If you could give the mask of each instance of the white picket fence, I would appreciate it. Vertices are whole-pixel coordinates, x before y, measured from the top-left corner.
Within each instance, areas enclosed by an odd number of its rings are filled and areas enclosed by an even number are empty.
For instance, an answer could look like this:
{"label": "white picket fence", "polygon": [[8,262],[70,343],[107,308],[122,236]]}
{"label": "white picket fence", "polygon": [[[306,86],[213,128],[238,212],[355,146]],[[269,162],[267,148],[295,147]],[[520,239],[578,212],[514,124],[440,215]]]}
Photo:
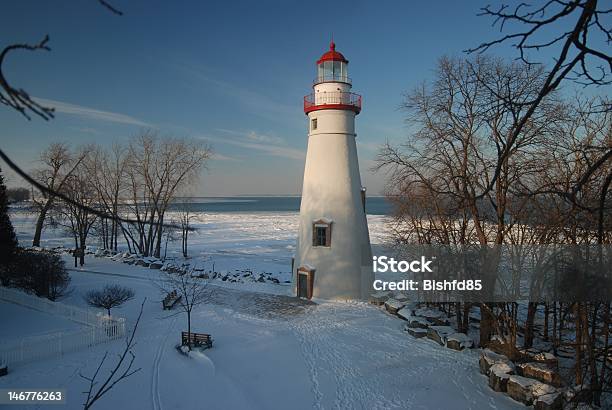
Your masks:
{"label": "white picket fence", "polygon": [[10,341],[0,344],[0,362],[10,366],[16,364],[23,363],[50,357],[60,356],[66,353],[120,338],[125,337],[125,319],[110,317],[94,310],[86,309],[51,301],[8,288],[0,287],[0,300],[6,301],[59,316],[87,326],[78,330],[27,337]]}

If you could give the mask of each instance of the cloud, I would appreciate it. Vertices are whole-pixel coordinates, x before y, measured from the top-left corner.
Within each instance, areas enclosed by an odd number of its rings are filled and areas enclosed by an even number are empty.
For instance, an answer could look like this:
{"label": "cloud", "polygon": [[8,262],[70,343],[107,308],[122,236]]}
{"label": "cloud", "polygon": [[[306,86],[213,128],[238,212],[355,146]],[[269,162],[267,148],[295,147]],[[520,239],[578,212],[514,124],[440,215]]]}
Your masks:
{"label": "cloud", "polygon": [[212,160],[223,161],[237,161],[240,159],[232,157],[228,156],[218,153],[214,153],[212,159]]}
{"label": "cloud", "polygon": [[59,101],[41,98],[34,98],[37,102],[43,105],[53,107],[56,112],[68,114],[101,121],[146,127],[152,127],[152,125],[148,123],[130,116],[118,113],[110,112],[77,105]]}
{"label": "cloud", "polygon": [[205,73],[211,71],[204,67],[181,62],[182,63],[167,63],[176,70],[178,70],[190,76],[200,82],[208,86],[212,86],[218,90],[223,96],[231,98],[235,100],[242,105],[249,109],[249,112],[269,120],[286,122],[287,121],[297,123],[302,116],[299,100],[293,105],[282,103],[263,94],[252,90],[242,85],[238,85],[234,82],[226,81]]}
{"label": "cloud", "polygon": [[259,151],[271,156],[291,159],[296,160],[303,160],[305,156],[305,152],[301,150],[290,147],[283,144],[285,142],[282,138],[263,135],[259,134],[254,131],[243,132],[225,129],[216,129],[227,135],[222,138],[208,137],[202,137],[202,138],[215,143],[222,144],[228,144],[239,147]]}
{"label": "cloud", "polygon": [[245,139],[257,142],[261,142],[266,143],[277,145],[285,145],[286,141],[282,138],[279,137],[260,134],[252,130],[247,132],[233,130],[220,128],[215,130],[228,134],[245,138]]}

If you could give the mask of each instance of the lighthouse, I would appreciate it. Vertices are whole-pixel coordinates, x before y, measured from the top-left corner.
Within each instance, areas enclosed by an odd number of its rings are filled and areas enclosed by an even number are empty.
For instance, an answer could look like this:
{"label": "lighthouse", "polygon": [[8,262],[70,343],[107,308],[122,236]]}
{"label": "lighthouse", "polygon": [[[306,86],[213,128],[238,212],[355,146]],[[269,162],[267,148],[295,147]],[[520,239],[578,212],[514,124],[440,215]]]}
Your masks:
{"label": "lighthouse", "polygon": [[360,95],[351,92],[351,80],[348,75],[348,60],[336,49],[333,40],[329,49],[317,62],[317,76],[313,84],[313,92],[304,97],[304,111],[308,118],[308,142],[303,181],[298,238],[293,270],[294,288],[297,297],[340,300],[365,299],[371,293],[373,278],[372,255],[365,209],[365,189],[361,183],[356,145],[355,118],[361,111],[362,99]]}

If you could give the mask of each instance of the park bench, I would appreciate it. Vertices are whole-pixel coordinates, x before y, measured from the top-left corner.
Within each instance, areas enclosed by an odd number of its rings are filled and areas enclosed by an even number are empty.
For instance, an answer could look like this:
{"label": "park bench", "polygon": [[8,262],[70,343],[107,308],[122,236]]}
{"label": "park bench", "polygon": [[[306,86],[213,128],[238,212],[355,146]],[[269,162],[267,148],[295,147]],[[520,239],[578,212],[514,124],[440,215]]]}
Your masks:
{"label": "park bench", "polygon": [[196,347],[201,347],[212,348],[212,343],[213,341],[211,335],[207,334],[182,332],[181,335],[182,342],[182,346],[187,346],[191,340],[191,346]]}
{"label": "park bench", "polygon": [[171,309],[181,298],[181,296],[177,295],[177,294],[176,290],[174,290],[167,294],[162,303],[163,304],[163,308],[164,310]]}

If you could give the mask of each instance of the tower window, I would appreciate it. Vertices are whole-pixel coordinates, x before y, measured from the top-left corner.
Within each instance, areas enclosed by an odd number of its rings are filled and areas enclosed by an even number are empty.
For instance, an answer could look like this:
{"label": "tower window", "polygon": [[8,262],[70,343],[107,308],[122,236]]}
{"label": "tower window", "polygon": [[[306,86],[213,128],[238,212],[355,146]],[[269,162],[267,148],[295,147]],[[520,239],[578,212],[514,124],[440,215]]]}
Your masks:
{"label": "tower window", "polygon": [[317,128],[317,118],[313,118],[312,120],[311,118],[311,130],[316,130]]}
{"label": "tower window", "polygon": [[331,247],[331,221],[326,219],[322,219],[313,222],[313,247]]}
{"label": "tower window", "polygon": [[327,246],[327,240],[326,242],[327,234],[327,227],[315,227],[316,233],[316,238],[314,246]]}

